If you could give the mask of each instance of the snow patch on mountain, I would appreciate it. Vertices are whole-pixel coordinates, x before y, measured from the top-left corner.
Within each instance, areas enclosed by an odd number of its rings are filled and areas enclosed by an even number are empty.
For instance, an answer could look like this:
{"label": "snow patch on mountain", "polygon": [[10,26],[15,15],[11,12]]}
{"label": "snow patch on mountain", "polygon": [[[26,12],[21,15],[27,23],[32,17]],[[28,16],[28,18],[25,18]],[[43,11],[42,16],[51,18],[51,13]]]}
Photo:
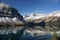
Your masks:
{"label": "snow patch on mountain", "polygon": [[49,14],[49,16],[55,16],[60,17],[60,9],[59,11],[55,11]]}
{"label": "snow patch on mountain", "polygon": [[26,16],[28,15],[23,16],[25,20],[29,20],[30,19],[32,20],[39,19],[47,16],[44,14],[29,14],[31,15]]}
{"label": "snow patch on mountain", "polygon": [[1,18],[0,19],[0,25],[8,24],[10,25],[13,24],[11,25],[16,24],[23,24],[23,22],[17,18],[15,17],[13,18],[3,17]]}

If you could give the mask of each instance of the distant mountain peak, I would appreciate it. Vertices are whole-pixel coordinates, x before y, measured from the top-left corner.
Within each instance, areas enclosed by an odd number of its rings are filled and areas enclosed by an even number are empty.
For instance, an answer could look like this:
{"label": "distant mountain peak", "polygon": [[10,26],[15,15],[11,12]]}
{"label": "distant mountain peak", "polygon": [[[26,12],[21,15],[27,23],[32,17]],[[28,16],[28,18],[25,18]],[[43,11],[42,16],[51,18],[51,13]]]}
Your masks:
{"label": "distant mountain peak", "polygon": [[4,8],[3,7],[7,8],[11,7],[11,6],[5,3],[0,3],[0,9]]}
{"label": "distant mountain peak", "polygon": [[31,20],[29,19],[34,20],[46,17],[46,15],[42,14],[31,14],[29,15],[25,15],[24,18],[26,20]]}
{"label": "distant mountain peak", "polygon": [[23,17],[19,14],[18,10],[13,7],[12,7],[9,5],[5,3],[0,3],[0,17],[21,17],[21,18]]}
{"label": "distant mountain peak", "polygon": [[[24,20],[23,20],[23,17],[20,15],[20,13],[18,12],[18,10],[13,7],[10,6],[11,5],[5,4],[5,3],[0,3],[0,24],[3,25],[3,23],[8,24],[10,22],[12,23],[14,22],[15,23],[16,22],[18,24],[18,22],[20,23],[23,22]],[[14,21],[12,21],[14,19]],[[19,22],[20,20],[21,22]],[[9,25],[11,25],[10,23]],[[19,21],[16,20],[19,20]],[[22,20],[23,20],[23,21]],[[7,22],[8,21],[8,22]],[[7,22],[7,23],[6,22]]]}
{"label": "distant mountain peak", "polygon": [[49,16],[55,16],[60,17],[60,9],[59,11],[55,11],[49,14]]}

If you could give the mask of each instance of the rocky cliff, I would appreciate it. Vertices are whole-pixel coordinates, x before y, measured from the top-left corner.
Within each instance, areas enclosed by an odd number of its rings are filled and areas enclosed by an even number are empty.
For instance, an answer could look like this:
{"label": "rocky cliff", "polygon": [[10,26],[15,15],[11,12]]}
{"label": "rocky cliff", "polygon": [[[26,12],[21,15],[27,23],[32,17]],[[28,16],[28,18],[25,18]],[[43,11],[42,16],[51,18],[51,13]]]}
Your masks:
{"label": "rocky cliff", "polygon": [[10,6],[9,5],[4,3],[0,3],[0,17],[17,17],[24,18],[17,12],[19,11],[14,8]]}
{"label": "rocky cliff", "polygon": [[19,25],[24,23],[22,22],[26,22],[23,20],[23,16],[20,15],[17,9],[14,8],[9,5],[4,3],[0,3],[0,25],[8,25],[6,24],[11,25]]}

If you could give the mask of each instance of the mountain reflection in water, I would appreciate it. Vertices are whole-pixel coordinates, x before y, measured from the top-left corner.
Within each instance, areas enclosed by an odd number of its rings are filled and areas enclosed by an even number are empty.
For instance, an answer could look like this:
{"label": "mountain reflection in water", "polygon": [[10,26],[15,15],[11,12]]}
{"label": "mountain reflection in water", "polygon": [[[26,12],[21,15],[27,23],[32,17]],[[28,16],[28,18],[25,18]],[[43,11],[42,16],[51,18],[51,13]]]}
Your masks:
{"label": "mountain reflection in water", "polygon": [[51,39],[51,35],[46,34],[46,35],[34,36],[25,36],[27,35],[20,37],[20,40],[50,40]]}
{"label": "mountain reflection in water", "polygon": [[[42,34],[42,35],[39,33],[39,29],[34,27],[31,27],[31,28],[30,27],[16,27],[16,28],[15,27],[13,28],[14,30],[11,30],[11,31],[10,30],[8,34],[4,34],[4,32],[3,31],[4,31],[1,27],[0,31],[2,31],[3,32],[3,34],[0,32],[0,40],[50,40],[51,36],[50,34],[47,34],[45,33],[45,34]],[[14,30],[17,30],[16,33],[13,33],[14,32]],[[6,33],[6,31],[8,31],[9,29],[6,30],[5,33]],[[39,27],[38,25],[37,27]],[[13,31],[11,32],[11,31]],[[1,29],[2,29],[2,30]],[[3,30],[3,31],[2,30]]]}

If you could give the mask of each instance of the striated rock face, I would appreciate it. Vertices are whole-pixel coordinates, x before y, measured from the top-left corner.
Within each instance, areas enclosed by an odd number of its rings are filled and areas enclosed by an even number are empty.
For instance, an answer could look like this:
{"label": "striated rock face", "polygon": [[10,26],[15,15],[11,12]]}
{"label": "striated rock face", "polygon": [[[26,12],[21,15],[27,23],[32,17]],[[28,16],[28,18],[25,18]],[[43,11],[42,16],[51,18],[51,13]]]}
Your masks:
{"label": "striated rock face", "polygon": [[24,21],[22,16],[18,13],[18,9],[17,11],[16,9],[12,7],[7,4],[3,3],[0,3],[0,25],[8,25],[6,24],[10,25],[14,25],[23,24]]}
{"label": "striated rock face", "polygon": [[0,17],[18,17],[22,18],[22,16],[17,12],[19,11],[14,8],[4,3],[0,3]]}
{"label": "striated rock face", "polygon": [[54,16],[50,16],[52,17],[48,17],[45,21],[46,22],[46,26],[48,26],[52,29],[50,30],[59,30],[60,28],[60,17]]}
{"label": "striated rock face", "polygon": [[3,26],[8,25],[22,25],[23,23],[21,20],[15,17],[14,18],[2,17],[0,19],[0,25],[5,25]]}
{"label": "striated rock face", "polygon": [[47,28],[49,28],[49,30],[60,30],[60,10],[58,11],[52,12],[46,19],[45,21],[46,23]]}

